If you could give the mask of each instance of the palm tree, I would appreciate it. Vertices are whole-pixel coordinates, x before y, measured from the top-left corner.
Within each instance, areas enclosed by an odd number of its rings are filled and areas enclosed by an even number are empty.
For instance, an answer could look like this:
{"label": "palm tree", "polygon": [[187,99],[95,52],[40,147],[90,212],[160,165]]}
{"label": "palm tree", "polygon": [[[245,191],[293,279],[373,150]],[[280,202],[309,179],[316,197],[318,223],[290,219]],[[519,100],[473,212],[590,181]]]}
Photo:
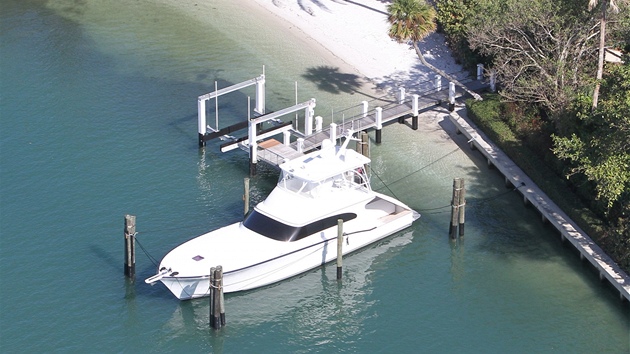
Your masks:
{"label": "palm tree", "polygon": [[411,41],[414,49],[422,64],[434,72],[446,78],[460,87],[470,94],[477,100],[482,100],[480,95],[470,90],[454,78],[430,64],[426,61],[419,48],[417,43],[436,30],[436,12],[433,7],[420,0],[395,0],[387,7],[388,13],[388,20],[390,24],[389,36],[399,43]]}
{"label": "palm tree", "polygon": [[[614,0],[589,0],[588,6],[588,10],[591,10],[601,3],[602,12],[600,20],[600,33],[599,54],[597,71],[596,78],[597,80],[593,95],[592,111],[597,108],[600,85],[602,79],[605,53],[606,16],[609,7],[613,12],[617,13],[620,10]],[[620,0],[619,1],[624,2],[627,0]]]}

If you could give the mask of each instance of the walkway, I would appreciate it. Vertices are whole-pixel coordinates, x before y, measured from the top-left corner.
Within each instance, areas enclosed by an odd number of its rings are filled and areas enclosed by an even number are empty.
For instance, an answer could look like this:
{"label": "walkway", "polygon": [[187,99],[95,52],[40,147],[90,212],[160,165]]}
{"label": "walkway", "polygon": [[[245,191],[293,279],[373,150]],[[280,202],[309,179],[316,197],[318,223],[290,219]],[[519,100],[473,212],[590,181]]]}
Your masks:
{"label": "walkway", "polygon": [[522,194],[526,203],[531,203],[541,214],[544,221],[548,221],[560,232],[562,240],[569,240],[580,253],[582,259],[586,258],[599,272],[600,280],[607,279],[619,292],[620,298],[630,301],[630,277],[571,219],[529,178],[508,156],[479,131],[468,121],[465,108],[449,115],[450,121],[456,126],[457,130],[471,140],[471,147],[476,148],[488,159],[488,163],[494,166],[505,176],[506,180],[514,186],[525,185],[518,189]]}
{"label": "walkway", "polygon": [[[410,117],[416,122],[418,113],[434,107],[438,104],[449,101],[449,93],[455,99],[462,97],[465,93],[460,89],[454,89],[452,93],[447,89],[442,88],[438,90],[434,89],[419,94],[407,93],[401,90],[396,96],[388,95],[369,101],[365,101],[361,110],[357,106],[335,113],[339,115],[354,109],[356,113],[345,119],[341,122],[315,132],[308,136],[292,130],[291,134],[300,138],[288,145],[284,145],[275,140],[259,144],[258,159],[263,161],[273,166],[277,166],[286,160],[290,160],[303,153],[318,148],[324,140],[331,139],[332,133],[336,137],[340,137],[349,130],[354,132],[375,129],[379,132],[387,123]],[[468,87],[475,90],[485,86],[483,82],[471,80],[463,80]],[[245,143],[240,147],[245,150],[249,148]],[[411,126],[417,130],[417,123]],[[381,140],[377,136],[377,143]]]}

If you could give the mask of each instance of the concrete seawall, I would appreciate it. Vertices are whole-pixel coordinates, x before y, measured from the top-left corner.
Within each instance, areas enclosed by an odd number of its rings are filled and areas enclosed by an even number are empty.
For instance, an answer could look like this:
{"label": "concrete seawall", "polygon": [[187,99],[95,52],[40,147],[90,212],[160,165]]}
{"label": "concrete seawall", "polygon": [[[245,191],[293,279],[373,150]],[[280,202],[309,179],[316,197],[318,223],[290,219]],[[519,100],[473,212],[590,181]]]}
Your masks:
{"label": "concrete seawall", "polygon": [[501,150],[484,135],[467,117],[466,109],[462,108],[450,114],[449,119],[455,126],[458,132],[465,135],[470,141],[471,148],[475,148],[487,158],[488,164],[493,166],[505,176],[506,182],[516,186],[525,185],[518,189],[523,195],[524,202],[530,204],[538,210],[541,214],[543,222],[549,221],[560,233],[562,241],[567,240],[580,252],[581,259],[587,259],[599,273],[600,280],[607,279],[619,293],[620,299],[630,301],[630,277],[570,218]]}

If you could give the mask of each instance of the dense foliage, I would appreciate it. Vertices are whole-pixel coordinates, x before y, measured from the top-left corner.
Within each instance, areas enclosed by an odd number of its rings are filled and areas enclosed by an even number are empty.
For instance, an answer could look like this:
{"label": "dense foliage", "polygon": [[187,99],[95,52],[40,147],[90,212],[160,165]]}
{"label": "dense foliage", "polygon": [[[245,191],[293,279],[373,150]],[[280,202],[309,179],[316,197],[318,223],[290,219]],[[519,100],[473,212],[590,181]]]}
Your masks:
{"label": "dense foliage", "polygon": [[[437,18],[454,52],[464,64],[482,60],[488,70],[496,73],[499,86],[498,95],[470,105],[472,114],[486,132],[507,149],[528,174],[538,174],[542,168],[528,168],[541,162],[531,162],[531,155],[551,168],[557,178],[545,173],[537,182],[547,185],[546,192],[564,209],[572,209],[569,214],[626,270],[630,269],[630,56],[625,56],[625,64],[605,64],[602,80],[596,80],[602,17],[606,19],[606,47],[618,49],[627,54],[630,50],[630,0],[609,1],[577,0],[437,0]],[[594,109],[593,98],[599,84],[599,105]],[[565,193],[576,192],[577,200]],[[559,199],[571,200],[569,203],[558,203]],[[556,179],[559,183],[550,183],[549,178]],[[610,11],[618,6],[619,12]],[[580,204],[588,206],[587,212]]]}

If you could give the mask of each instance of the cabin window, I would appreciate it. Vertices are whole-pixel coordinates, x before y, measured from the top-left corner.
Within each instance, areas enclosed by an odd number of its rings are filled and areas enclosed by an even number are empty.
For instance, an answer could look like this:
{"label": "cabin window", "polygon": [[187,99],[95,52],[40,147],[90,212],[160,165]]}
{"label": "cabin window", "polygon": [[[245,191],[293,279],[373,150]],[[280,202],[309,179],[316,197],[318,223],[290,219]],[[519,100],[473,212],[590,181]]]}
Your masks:
{"label": "cabin window", "polygon": [[337,220],[341,218],[345,222],[353,219],[358,216],[353,213],[347,213],[331,216],[300,227],[293,227],[273,219],[254,210],[245,220],[243,223],[244,226],[251,230],[269,238],[280,241],[295,241],[337,225]]}

